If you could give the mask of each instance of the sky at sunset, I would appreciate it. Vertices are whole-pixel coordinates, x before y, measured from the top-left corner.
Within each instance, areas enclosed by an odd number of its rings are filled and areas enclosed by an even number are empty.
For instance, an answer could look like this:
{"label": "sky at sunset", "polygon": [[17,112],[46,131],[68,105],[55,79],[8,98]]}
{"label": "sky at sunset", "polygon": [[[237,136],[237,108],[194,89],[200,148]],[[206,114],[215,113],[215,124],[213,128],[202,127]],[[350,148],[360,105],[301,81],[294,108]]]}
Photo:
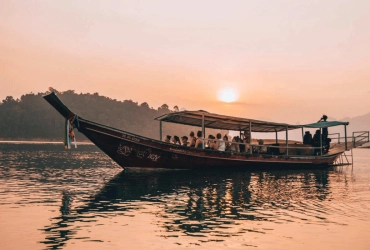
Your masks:
{"label": "sky at sunset", "polygon": [[[302,123],[317,121],[323,113],[338,119],[370,113],[370,0],[360,0],[291,1],[285,0],[233,0],[227,1],[205,0],[189,1],[163,0],[152,1],[96,0],[85,1],[65,0],[61,1],[39,0],[0,0],[0,100],[10,95],[19,98],[22,94],[44,92],[53,87],[60,91],[72,89],[79,93],[97,93],[119,100],[131,99],[139,103],[148,102],[150,106],[156,108],[165,103],[171,107],[175,105],[190,110],[202,109],[217,113],[281,122]],[[231,103],[218,101],[219,90],[227,87],[235,90],[239,99]]]}

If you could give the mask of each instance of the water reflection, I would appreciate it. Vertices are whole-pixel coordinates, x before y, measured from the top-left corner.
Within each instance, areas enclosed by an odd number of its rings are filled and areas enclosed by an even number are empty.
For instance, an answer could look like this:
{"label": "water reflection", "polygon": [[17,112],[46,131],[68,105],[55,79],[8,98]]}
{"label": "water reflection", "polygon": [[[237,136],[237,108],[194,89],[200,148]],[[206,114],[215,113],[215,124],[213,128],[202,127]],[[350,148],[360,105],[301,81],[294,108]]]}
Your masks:
{"label": "water reflection", "polygon": [[55,248],[63,246],[66,240],[74,236],[81,226],[72,226],[77,222],[88,224],[96,221],[96,217],[125,216],[127,211],[143,209],[143,204],[160,207],[160,212],[156,212],[156,216],[160,218],[157,225],[166,231],[162,236],[169,237],[175,233],[198,237],[209,237],[209,240],[220,240],[220,237],[232,237],[248,232],[263,233],[267,230],[244,228],[241,222],[246,220],[263,221],[274,223],[326,223],[326,209],[319,203],[330,195],[329,185],[329,174],[340,175],[340,171],[330,169],[313,171],[278,171],[262,172],[234,171],[212,172],[153,170],[133,170],[119,173],[111,180],[95,195],[84,200],[83,204],[72,209],[73,195],[65,192],[62,197],[60,217],[53,218],[53,224],[44,229],[47,235],[45,243],[51,248]]}

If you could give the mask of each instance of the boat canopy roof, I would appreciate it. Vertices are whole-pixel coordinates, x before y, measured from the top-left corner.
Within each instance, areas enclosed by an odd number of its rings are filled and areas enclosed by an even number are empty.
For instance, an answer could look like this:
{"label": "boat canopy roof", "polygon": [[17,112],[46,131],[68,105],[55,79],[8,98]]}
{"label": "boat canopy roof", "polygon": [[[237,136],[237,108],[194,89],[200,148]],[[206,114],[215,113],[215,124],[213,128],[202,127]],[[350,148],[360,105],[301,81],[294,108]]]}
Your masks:
{"label": "boat canopy roof", "polygon": [[310,128],[318,128],[331,127],[341,125],[349,125],[349,122],[332,121],[321,121],[323,122],[319,122],[310,124],[303,125],[303,127]]}
{"label": "boat canopy roof", "polygon": [[250,125],[251,123],[251,132],[275,132],[286,131],[286,129],[291,130],[305,127],[306,128],[319,128],[335,126],[340,125],[348,125],[348,122],[340,122],[334,121],[320,122],[311,124],[303,125],[294,125],[282,123],[277,123],[258,120],[221,115],[207,112],[208,111],[199,110],[197,111],[185,111],[175,112],[163,115],[154,119],[156,120],[193,126],[202,127],[202,120],[204,114],[204,124],[206,128],[210,128],[226,130],[243,131],[249,131]]}

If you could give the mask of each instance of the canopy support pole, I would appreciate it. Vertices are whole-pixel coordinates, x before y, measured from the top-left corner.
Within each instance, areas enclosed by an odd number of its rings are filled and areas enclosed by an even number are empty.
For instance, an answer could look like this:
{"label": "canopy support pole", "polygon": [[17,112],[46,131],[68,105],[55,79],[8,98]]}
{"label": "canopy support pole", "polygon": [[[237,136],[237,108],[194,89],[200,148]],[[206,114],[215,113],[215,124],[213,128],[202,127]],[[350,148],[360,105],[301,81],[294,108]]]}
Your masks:
{"label": "canopy support pole", "polygon": [[347,151],[348,150],[347,141],[347,132],[346,125],[344,125],[344,129],[345,143],[345,150]]}
{"label": "canopy support pole", "polygon": [[[249,123],[249,142],[247,143],[251,144],[252,142],[252,137],[251,133],[252,131],[251,130],[252,124],[250,120]],[[253,148],[250,144],[249,146],[250,154],[252,154]]]}
{"label": "canopy support pole", "polygon": [[304,128],[302,126],[302,143],[304,140]]}
{"label": "canopy support pole", "polygon": [[160,121],[160,132],[159,136],[160,136],[159,140],[162,141],[163,140],[162,135],[162,121]]}
{"label": "canopy support pole", "polygon": [[288,126],[286,126],[286,154],[288,157]]}
{"label": "canopy support pole", "polygon": [[276,137],[276,144],[278,144],[278,133],[279,132],[275,131]]}
{"label": "canopy support pole", "polygon": [[204,114],[202,114],[202,138],[203,136],[202,144],[202,148],[205,149],[205,128],[204,124],[205,126],[204,118]]}
{"label": "canopy support pole", "polygon": [[320,154],[322,157],[322,128],[320,128]]}
{"label": "canopy support pole", "polygon": [[277,131],[275,131],[276,144],[278,144],[278,142]]}

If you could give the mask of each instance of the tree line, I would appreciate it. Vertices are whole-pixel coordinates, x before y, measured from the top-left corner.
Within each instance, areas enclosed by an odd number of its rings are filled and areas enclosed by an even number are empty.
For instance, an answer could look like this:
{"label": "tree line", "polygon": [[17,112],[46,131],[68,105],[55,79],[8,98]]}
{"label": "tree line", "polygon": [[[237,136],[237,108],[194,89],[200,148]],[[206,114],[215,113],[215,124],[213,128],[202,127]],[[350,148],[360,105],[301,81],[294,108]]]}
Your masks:
{"label": "tree line", "polygon": [[[53,88],[49,88],[48,92],[35,94],[31,93],[23,95],[18,99],[8,96],[0,103],[0,139],[5,140],[36,140],[59,141],[63,141],[64,125],[64,118],[50,105],[42,97],[52,91],[54,91],[64,104],[71,110],[83,118],[126,131],[155,139],[159,139],[159,122],[153,119],[156,117],[179,110],[177,105],[170,109],[168,105],[164,104],[156,109],[150,107],[148,103],[144,102],[140,104],[131,100],[120,101],[94,93],[78,94],[73,90],[61,92]],[[176,135],[180,136],[189,134],[190,130],[196,131],[198,128],[167,123],[163,123],[163,135]],[[76,132],[77,141],[88,140],[83,135]]]}

